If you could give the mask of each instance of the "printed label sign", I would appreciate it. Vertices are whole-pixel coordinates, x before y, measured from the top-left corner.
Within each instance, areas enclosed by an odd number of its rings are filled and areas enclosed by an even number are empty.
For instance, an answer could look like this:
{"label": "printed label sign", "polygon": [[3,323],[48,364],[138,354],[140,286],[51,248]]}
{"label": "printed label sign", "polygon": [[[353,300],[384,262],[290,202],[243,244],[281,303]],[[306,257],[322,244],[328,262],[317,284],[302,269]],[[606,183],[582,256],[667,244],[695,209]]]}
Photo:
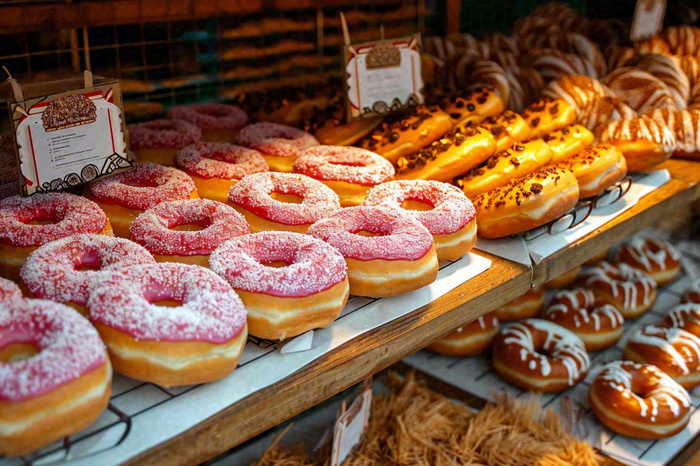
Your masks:
{"label": "printed label sign", "polygon": [[666,0],[638,0],[636,6],[629,38],[633,41],[643,40],[654,36],[661,30],[663,23],[666,7]]}
{"label": "printed label sign", "polygon": [[418,35],[413,37],[344,47],[344,53],[347,76],[346,85],[348,119],[355,119],[383,115],[397,111],[407,106],[424,103],[420,53]]}
{"label": "printed label sign", "polygon": [[356,446],[360,443],[363,434],[369,422],[372,400],[372,396],[371,381],[365,381],[364,387],[362,393],[354,400],[349,409],[340,415],[336,421],[335,425],[331,461],[331,466],[340,466]]}
{"label": "printed label sign", "polygon": [[121,109],[114,101],[114,87],[102,86],[86,92],[78,91],[12,104],[13,115],[20,115],[15,120],[15,132],[24,184],[23,191],[28,195],[38,192],[58,191],[84,184],[102,176],[131,165],[127,158]]}

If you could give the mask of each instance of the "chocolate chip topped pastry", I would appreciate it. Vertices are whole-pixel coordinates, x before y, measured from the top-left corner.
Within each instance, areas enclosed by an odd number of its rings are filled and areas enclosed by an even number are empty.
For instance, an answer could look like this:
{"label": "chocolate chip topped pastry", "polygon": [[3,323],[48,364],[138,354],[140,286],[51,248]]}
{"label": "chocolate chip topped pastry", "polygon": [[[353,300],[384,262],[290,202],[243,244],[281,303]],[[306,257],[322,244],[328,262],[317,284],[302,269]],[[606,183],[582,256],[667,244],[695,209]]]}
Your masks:
{"label": "chocolate chip topped pastry", "polygon": [[504,102],[493,89],[486,87],[442,97],[437,103],[450,117],[455,127],[472,123],[479,123],[488,117],[500,114],[504,109]]}
{"label": "chocolate chip topped pastry", "polygon": [[552,159],[552,153],[548,145],[541,138],[528,142],[515,144],[507,150],[498,152],[486,160],[482,165],[469,171],[465,177],[458,180],[458,184],[467,196],[472,199],[481,194],[503,185],[514,179],[527,175],[547,165]]}
{"label": "chocolate chip topped pastry", "polygon": [[594,139],[593,133],[583,126],[579,125],[572,125],[549,133],[542,137],[552,151],[552,163],[558,163],[585,149],[591,145]]}
{"label": "chocolate chip topped pastry", "polygon": [[523,118],[526,120],[531,128],[530,137],[532,139],[539,138],[551,132],[565,127],[575,122],[576,116],[576,108],[563,99],[556,99],[544,98],[527,107],[522,113]]}
{"label": "chocolate chip topped pastry", "polygon": [[396,179],[425,179],[449,182],[458,176],[479,165],[494,153],[496,149],[496,142],[491,132],[484,128],[467,126],[455,128],[447,134],[427,147],[399,158],[396,164]]}
{"label": "chocolate chip topped pastry", "polygon": [[426,147],[446,134],[452,127],[452,121],[448,114],[435,105],[421,105],[401,114],[389,117],[380,125],[358,143],[360,147],[373,151],[383,156],[395,164],[399,159]]}
{"label": "chocolate chip topped pastry", "polygon": [[506,111],[496,116],[489,117],[480,123],[481,126],[489,130],[496,140],[496,151],[499,152],[506,150],[517,142],[529,139],[530,129],[529,125],[522,116],[507,109]]}

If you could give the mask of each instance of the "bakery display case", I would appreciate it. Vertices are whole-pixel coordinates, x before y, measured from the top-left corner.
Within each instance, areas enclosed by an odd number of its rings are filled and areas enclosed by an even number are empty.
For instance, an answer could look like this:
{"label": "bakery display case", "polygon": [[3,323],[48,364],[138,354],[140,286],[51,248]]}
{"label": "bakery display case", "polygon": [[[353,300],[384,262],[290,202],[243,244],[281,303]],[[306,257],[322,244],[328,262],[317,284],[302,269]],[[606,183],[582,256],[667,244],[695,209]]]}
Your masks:
{"label": "bakery display case", "polygon": [[[0,6],[0,61],[9,76],[0,91],[6,104],[0,128],[0,464],[409,464],[418,458],[426,464],[690,464],[699,459],[700,355],[699,310],[700,106],[697,12],[692,6],[646,0],[606,10],[595,2],[516,2],[506,16],[469,1],[432,2],[427,0],[195,2],[85,0],[70,2],[13,2]],[[404,422],[435,422],[434,434]],[[519,433],[492,440],[492,429]]]}

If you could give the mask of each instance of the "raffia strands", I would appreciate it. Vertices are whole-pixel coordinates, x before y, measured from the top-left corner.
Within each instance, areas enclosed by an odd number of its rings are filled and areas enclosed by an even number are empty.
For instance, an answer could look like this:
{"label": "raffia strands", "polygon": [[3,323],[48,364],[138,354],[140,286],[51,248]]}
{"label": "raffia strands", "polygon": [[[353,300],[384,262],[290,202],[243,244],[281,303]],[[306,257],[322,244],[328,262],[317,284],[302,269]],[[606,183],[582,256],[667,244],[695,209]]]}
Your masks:
{"label": "raffia strands", "polygon": [[[589,444],[579,441],[569,433],[560,416],[552,410],[542,410],[537,396],[518,400],[503,397],[498,404],[489,404],[477,415],[467,408],[429,389],[410,375],[401,382],[397,377],[389,377],[389,383],[395,389],[389,394],[376,397],[372,409],[372,416],[363,441],[346,461],[343,466],[369,466],[400,465],[423,466],[488,465],[518,466],[530,465],[547,466],[570,465],[591,466],[599,464],[599,457]],[[314,461],[297,447],[279,447],[276,441],[254,466],[328,466],[327,454]]]}

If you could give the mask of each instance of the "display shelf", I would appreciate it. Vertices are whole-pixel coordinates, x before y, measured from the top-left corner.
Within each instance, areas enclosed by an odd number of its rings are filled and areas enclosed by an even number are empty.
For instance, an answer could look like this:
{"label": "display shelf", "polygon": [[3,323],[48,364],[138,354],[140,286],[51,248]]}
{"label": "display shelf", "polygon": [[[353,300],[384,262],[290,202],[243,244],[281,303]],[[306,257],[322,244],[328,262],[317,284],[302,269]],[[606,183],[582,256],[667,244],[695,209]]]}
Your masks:
{"label": "display shelf", "polygon": [[663,165],[672,175],[671,181],[644,198],[635,206],[593,233],[543,261],[532,269],[483,253],[493,261],[491,269],[458,287],[432,303],[348,342],[288,377],[232,405],[186,432],[131,459],[129,464],[181,464],[205,461],[317,404],[424,347],[431,342],[522,294],[534,283],[540,283],[585,261],[642,229],[653,225],[668,212],[686,207],[700,196],[700,172],[696,163],[672,160]]}

